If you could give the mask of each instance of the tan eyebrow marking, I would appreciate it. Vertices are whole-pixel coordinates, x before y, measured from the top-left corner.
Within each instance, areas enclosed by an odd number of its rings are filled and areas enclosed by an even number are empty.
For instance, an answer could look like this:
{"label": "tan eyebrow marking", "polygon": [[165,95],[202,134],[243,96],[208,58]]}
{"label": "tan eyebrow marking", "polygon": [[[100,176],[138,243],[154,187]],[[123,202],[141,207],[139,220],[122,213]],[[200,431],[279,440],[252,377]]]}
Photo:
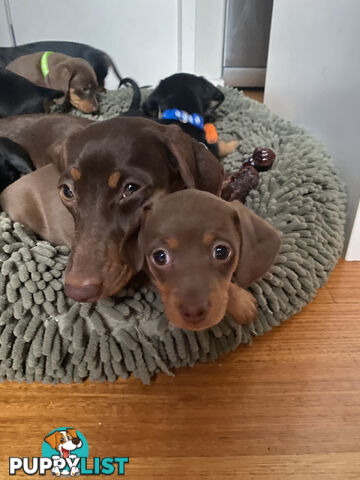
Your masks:
{"label": "tan eyebrow marking", "polygon": [[174,250],[175,250],[179,247],[179,243],[177,239],[173,237],[168,237],[170,238],[165,239],[165,242],[168,246],[170,248]]}
{"label": "tan eyebrow marking", "polygon": [[116,171],[110,175],[108,180],[108,184],[110,188],[115,188],[117,185],[120,178],[120,173]]}
{"label": "tan eyebrow marking", "polygon": [[212,241],[213,242],[215,238],[215,236],[211,233],[208,232],[203,235],[203,243],[207,246],[211,245]]}
{"label": "tan eyebrow marking", "polygon": [[74,181],[80,180],[81,176],[81,172],[77,169],[78,168],[72,167],[70,171],[70,173]]}

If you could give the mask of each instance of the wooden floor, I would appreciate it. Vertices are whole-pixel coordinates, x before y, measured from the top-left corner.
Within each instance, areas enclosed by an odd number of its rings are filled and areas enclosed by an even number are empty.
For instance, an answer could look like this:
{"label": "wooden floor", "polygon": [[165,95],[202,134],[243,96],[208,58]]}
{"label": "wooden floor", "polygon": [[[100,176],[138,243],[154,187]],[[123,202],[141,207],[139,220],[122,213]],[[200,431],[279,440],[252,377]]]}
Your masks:
{"label": "wooden floor", "polygon": [[257,101],[262,103],[264,99],[264,90],[260,88],[251,88],[253,89],[248,89],[244,90],[245,95]]}
{"label": "wooden floor", "polygon": [[[140,480],[289,480],[360,480],[360,263],[340,261],[326,285],[302,312],[271,332],[257,339],[251,347],[241,347],[212,364],[199,365],[178,371],[174,379],[160,374],[149,387],[143,386],[138,380],[118,381],[114,383],[48,386],[39,384],[23,384],[7,383],[0,386],[0,480],[8,479],[8,456],[40,456],[43,437],[51,430],[60,426],[71,426],[81,431],[89,442],[90,456],[130,456],[125,478]],[[31,478],[24,475],[15,478]]]}
{"label": "wooden floor", "polygon": [[217,363],[202,365],[178,371],[174,379],[160,374],[149,387],[144,386],[136,379],[114,383],[48,386],[37,384],[28,385],[11,383],[0,385],[0,480],[8,478],[8,456],[40,456],[42,438],[55,427],[67,425],[73,426],[85,435],[89,443],[91,456],[130,456],[125,478],[177,480],[198,479],[286,480],[290,479],[343,480],[360,479],[360,263],[340,261],[329,281],[310,305],[283,325],[255,341],[252,347],[240,347],[237,351],[222,357]]}

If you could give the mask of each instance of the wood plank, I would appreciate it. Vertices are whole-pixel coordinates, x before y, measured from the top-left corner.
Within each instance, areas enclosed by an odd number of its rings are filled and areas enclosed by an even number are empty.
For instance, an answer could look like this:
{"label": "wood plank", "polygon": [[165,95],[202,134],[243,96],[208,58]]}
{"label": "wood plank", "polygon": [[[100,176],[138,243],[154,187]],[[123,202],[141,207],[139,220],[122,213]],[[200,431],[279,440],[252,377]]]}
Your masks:
{"label": "wood plank", "polygon": [[260,88],[252,88],[250,89],[245,89],[244,92],[245,95],[261,103],[263,103],[264,97],[264,89]]}

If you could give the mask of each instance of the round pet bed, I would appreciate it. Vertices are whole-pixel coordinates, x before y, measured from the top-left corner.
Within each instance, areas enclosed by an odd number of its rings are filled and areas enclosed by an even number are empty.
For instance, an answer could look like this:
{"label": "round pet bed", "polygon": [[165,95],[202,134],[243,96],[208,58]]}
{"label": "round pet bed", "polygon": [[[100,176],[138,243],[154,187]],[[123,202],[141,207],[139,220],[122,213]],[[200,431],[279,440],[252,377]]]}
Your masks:
{"label": "round pet bed", "polygon": [[[263,279],[253,284],[250,289],[258,301],[258,318],[251,326],[239,326],[229,317],[210,330],[197,333],[174,328],[166,320],[161,303],[155,289],[143,288],[136,291],[130,286],[122,290],[117,297],[101,301],[94,305],[77,303],[64,296],[62,276],[67,260],[68,250],[64,247],[55,247],[27,232],[18,224],[14,224],[3,211],[0,216],[0,380],[59,382],[79,382],[87,378],[94,380],[114,380],[119,376],[127,378],[131,373],[147,384],[156,372],[164,372],[172,376],[174,368],[215,360],[219,355],[234,349],[240,344],[249,344],[253,336],[261,335],[290,317],[313,299],[317,289],[323,285],[335,265],[343,247],[346,196],[341,182],[323,145],[303,129],[274,115],[263,105],[251,100],[236,90],[225,88],[226,99],[218,112],[216,125],[221,139],[240,139],[239,150],[224,160],[225,169],[236,170],[257,146],[271,147],[276,153],[277,158],[272,170],[261,174],[258,188],[250,193],[246,205],[273,224],[282,234],[282,247],[274,265]],[[130,90],[124,89],[117,92],[109,92],[102,95],[98,119],[106,119],[117,115],[128,108],[131,96]]]}

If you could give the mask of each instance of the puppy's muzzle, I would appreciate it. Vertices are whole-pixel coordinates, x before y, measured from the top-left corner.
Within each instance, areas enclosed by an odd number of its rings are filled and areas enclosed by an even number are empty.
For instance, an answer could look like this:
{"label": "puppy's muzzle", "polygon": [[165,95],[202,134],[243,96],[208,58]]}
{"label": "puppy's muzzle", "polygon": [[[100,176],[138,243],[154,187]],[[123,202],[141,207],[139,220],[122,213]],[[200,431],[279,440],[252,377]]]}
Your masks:
{"label": "puppy's muzzle", "polygon": [[94,281],[89,280],[85,280],[82,282],[77,282],[76,284],[66,283],[65,281],[65,295],[73,299],[78,302],[87,302],[91,303],[96,301],[101,295],[102,291],[102,283],[101,283],[95,279]]}
{"label": "puppy's muzzle", "polygon": [[208,313],[210,308],[210,304],[209,300],[196,300],[198,301],[185,302],[181,302],[178,307],[181,315],[183,319],[186,323],[195,327],[204,321]]}

